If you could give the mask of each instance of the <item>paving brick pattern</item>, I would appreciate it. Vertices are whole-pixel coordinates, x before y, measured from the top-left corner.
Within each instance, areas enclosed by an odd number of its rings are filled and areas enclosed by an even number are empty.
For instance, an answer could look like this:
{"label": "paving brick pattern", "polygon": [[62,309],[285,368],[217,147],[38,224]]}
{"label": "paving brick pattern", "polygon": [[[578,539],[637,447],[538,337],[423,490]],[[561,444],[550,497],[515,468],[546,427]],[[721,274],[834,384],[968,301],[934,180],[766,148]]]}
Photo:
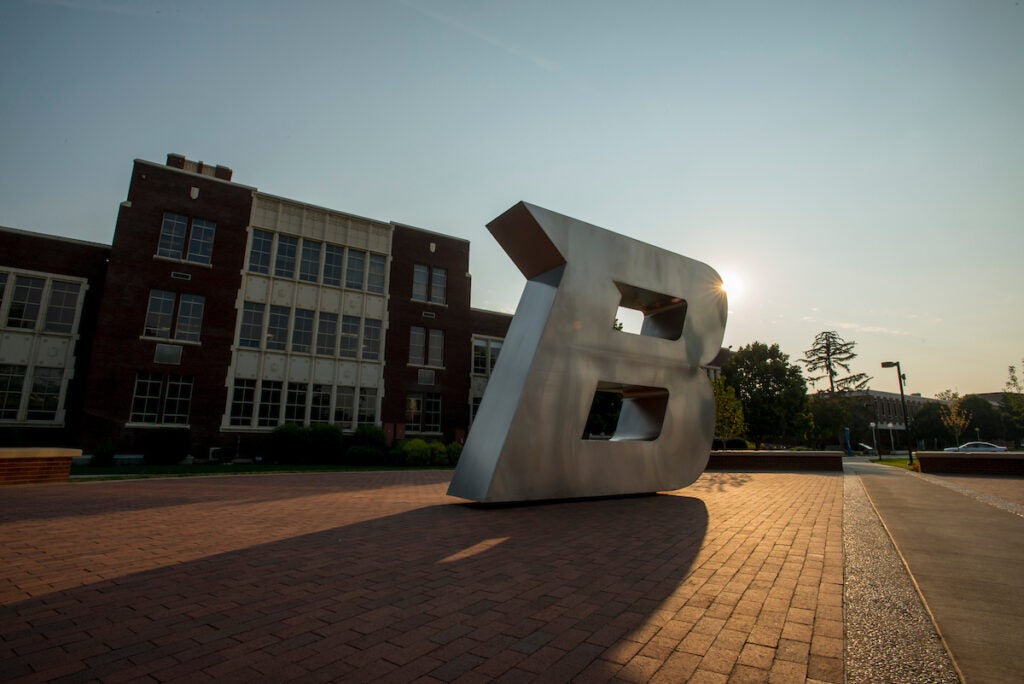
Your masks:
{"label": "paving brick pattern", "polygon": [[459,503],[444,494],[451,473],[434,471],[256,476],[8,487],[0,506],[0,679],[7,681],[202,682],[300,681],[461,682],[575,681],[762,682],[843,681],[842,550],[842,473],[708,473],[689,488],[667,495],[515,507],[483,508]]}

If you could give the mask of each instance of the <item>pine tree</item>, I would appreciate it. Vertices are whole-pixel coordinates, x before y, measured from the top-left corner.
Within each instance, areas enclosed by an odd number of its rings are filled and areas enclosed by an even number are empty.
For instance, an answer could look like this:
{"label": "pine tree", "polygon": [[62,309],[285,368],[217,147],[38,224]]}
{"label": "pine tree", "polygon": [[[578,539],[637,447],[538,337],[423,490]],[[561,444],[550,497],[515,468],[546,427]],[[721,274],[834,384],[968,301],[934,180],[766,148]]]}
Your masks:
{"label": "pine tree", "polygon": [[872,378],[864,373],[851,374],[844,377],[839,376],[840,369],[847,373],[851,372],[849,362],[858,355],[853,352],[856,342],[843,340],[836,331],[823,331],[816,336],[812,348],[804,352],[804,358],[799,361],[805,365],[807,373],[822,373],[808,378],[811,383],[827,378],[829,382],[829,392],[856,390],[863,389]]}

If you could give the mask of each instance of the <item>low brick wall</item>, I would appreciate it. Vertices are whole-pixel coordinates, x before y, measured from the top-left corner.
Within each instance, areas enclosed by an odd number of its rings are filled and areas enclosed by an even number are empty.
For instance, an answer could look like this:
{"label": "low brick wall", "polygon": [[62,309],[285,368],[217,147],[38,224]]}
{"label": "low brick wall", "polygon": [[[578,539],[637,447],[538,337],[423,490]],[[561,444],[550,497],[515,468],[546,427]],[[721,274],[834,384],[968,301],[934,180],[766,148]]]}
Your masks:
{"label": "low brick wall", "polygon": [[1024,453],[948,452],[916,452],[916,457],[920,465],[921,472],[928,473],[1005,475],[1024,475]]}
{"label": "low brick wall", "polygon": [[842,471],[843,452],[819,451],[712,451],[706,470],[800,471]]}
{"label": "low brick wall", "polygon": [[82,454],[81,450],[73,449],[45,447],[47,448],[0,448],[0,486],[68,481],[72,459]]}

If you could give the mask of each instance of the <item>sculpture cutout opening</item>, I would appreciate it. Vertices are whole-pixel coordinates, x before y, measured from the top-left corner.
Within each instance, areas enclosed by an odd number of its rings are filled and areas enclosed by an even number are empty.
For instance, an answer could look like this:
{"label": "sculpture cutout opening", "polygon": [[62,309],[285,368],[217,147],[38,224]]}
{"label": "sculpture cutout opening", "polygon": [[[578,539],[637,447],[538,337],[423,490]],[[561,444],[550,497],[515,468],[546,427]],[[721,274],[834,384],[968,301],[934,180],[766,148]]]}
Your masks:
{"label": "sculpture cutout opening", "polygon": [[[448,494],[481,502],[508,502],[631,494],[679,489],[693,482],[702,474],[710,452],[714,423],[714,401],[710,382],[701,366],[710,362],[720,351],[728,308],[719,275],[708,265],[521,201],[489,224],[488,229],[528,280],[468,436]],[[583,439],[596,397],[602,392],[621,392],[622,400],[611,439]],[[619,306],[644,313],[640,335],[613,329]]]}

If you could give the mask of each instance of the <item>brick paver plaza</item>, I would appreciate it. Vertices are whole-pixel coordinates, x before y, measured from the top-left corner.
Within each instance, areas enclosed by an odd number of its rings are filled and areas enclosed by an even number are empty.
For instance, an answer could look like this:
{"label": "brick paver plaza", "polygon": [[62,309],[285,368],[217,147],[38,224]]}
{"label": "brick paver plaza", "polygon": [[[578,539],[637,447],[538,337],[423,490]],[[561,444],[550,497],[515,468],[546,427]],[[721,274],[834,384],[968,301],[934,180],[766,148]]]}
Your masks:
{"label": "brick paver plaza", "polygon": [[7,488],[0,496],[0,597],[0,679],[7,681],[442,681],[760,681],[843,680],[843,473],[707,473],[693,486],[668,495],[485,509],[444,496],[450,472],[429,471],[211,477]]}

